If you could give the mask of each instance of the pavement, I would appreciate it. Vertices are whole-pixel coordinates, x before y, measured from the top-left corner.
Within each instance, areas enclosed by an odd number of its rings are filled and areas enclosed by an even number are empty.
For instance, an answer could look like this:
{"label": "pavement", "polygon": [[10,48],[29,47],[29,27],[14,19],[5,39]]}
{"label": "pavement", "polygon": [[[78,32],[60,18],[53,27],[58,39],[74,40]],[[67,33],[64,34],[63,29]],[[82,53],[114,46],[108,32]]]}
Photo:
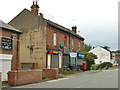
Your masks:
{"label": "pavement", "polygon": [[79,73],[74,75],[66,76],[65,78],[61,78],[56,80],[52,80],[44,82],[37,83],[33,84],[25,85],[14,87],[11,88],[118,88],[118,69],[108,69],[110,70],[94,71],[88,71]]}

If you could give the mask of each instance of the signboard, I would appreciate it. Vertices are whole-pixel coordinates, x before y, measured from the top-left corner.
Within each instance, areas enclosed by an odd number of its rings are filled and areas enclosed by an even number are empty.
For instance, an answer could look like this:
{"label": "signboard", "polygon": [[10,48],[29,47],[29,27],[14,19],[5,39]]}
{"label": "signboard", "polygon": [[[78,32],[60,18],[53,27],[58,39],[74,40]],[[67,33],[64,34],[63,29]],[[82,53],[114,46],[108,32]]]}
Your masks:
{"label": "signboard", "polygon": [[1,48],[4,49],[8,50],[12,50],[12,39],[2,37],[1,40]]}
{"label": "signboard", "polygon": [[85,58],[85,54],[83,53],[77,53],[77,57],[80,58],[84,59]]}
{"label": "signboard", "polygon": [[70,52],[70,57],[77,57],[77,53],[72,52],[71,54]]}
{"label": "signboard", "polygon": [[15,39],[16,38],[16,34],[12,34],[12,38]]}
{"label": "signboard", "polygon": [[52,53],[57,54],[59,53],[56,51],[49,51],[50,54],[54,54]]}

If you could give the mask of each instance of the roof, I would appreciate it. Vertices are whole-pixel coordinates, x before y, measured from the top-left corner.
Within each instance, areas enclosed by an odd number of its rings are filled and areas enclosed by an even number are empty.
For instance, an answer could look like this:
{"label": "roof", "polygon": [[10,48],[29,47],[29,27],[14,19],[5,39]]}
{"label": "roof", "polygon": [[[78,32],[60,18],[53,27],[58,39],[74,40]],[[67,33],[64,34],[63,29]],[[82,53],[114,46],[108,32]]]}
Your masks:
{"label": "roof", "polygon": [[[110,52],[112,52],[110,50],[105,48],[106,47],[100,46],[96,46],[102,48],[107,51]],[[96,48],[97,47],[93,48],[92,50]]]}
{"label": "roof", "polygon": [[66,32],[73,35],[74,36],[75,36],[83,40],[85,39],[71,30],[60,25],[49,20],[47,20],[47,24],[53,27],[54,27],[59,30]]}
{"label": "roof", "polygon": [[22,33],[22,32],[8,24],[7,24],[0,20],[0,27],[6,29],[7,29],[11,31]]}

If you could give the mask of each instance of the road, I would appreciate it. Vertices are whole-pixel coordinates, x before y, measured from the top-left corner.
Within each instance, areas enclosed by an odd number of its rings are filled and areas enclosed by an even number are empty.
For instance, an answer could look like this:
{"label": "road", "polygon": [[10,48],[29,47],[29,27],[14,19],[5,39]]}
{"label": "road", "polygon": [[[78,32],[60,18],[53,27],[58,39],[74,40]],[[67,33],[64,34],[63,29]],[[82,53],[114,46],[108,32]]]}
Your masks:
{"label": "road", "polygon": [[110,69],[112,70],[101,71],[97,72],[99,71],[88,71],[73,75],[65,78],[61,78],[57,80],[53,80],[39,83],[32,84],[19,86],[13,88],[118,88],[118,70],[116,69]]}

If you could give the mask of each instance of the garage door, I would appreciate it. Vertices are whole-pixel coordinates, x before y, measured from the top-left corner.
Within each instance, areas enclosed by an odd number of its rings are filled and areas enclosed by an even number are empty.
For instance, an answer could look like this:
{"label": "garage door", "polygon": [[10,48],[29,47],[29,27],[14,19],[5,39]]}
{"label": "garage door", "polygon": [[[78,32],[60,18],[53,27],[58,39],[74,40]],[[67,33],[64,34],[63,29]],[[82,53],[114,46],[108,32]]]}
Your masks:
{"label": "garage door", "polygon": [[11,67],[12,55],[6,54],[0,54],[0,69],[1,67],[0,72],[2,72],[2,81],[8,81],[8,74],[7,76],[8,71],[11,71]]}
{"label": "garage door", "polygon": [[69,67],[69,55],[63,55],[63,66],[65,66]]}
{"label": "garage door", "polygon": [[8,71],[11,71],[11,61],[7,60],[2,60],[2,81],[8,81],[8,73],[7,75]]}
{"label": "garage door", "polygon": [[56,54],[52,54],[51,67],[52,68],[58,68],[59,62],[59,56]]}

